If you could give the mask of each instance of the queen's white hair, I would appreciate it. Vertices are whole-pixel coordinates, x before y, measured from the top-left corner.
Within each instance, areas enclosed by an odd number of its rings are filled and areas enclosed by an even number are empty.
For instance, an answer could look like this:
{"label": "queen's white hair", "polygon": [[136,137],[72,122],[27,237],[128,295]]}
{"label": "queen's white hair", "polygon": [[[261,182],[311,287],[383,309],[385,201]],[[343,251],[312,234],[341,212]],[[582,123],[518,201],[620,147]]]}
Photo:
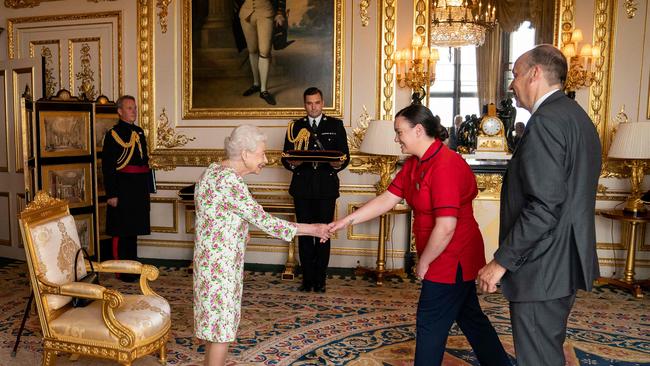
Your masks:
{"label": "queen's white hair", "polygon": [[229,159],[240,160],[242,151],[255,151],[260,142],[266,142],[267,138],[260,130],[258,127],[250,125],[241,125],[233,130],[230,136],[226,137],[224,141],[225,150],[226,154]]}

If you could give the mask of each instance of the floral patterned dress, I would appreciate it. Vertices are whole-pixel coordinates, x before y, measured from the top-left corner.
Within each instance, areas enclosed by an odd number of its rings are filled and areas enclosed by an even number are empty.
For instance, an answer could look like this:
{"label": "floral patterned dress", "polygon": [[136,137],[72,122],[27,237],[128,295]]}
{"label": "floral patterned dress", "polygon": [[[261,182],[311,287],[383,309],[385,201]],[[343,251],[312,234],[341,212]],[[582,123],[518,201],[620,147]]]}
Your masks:
{"label": "floral patterned dress", "polygon": [[211,342],[234,342],[240,320],[243,279],[244,256],[249,223],[253,224],[274,237],[289,241],[297,234],[297,225],[275,217],[265,212],[261,206],[254,200],[242,178],[236,174],[234,170],[212,163],[203,174],[195,188],[196,209],[194,263],[194,324],[196,337]]}

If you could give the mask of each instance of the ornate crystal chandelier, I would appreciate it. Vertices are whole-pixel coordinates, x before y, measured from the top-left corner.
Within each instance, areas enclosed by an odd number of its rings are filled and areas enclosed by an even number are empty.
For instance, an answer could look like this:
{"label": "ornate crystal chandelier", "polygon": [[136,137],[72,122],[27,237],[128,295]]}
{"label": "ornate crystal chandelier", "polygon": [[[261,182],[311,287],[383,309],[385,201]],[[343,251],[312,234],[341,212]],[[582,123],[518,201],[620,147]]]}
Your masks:
{"label": "ornate crystal chandelier", "polygon": [[480,46],[484,43],[487,31],[493,28],[496,23],[496,7],[491,4],[486,0],[485,5],[482,1],[468,0],[433,0],[431,23],[431,46],[444,47]]}

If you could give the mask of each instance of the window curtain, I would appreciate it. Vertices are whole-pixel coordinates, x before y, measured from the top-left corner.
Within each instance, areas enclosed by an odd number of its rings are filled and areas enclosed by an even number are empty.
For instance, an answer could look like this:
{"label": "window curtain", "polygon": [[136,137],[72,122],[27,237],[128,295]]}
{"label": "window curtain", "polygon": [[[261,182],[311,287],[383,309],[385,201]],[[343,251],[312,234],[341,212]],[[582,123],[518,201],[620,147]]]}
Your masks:
{"label": "window curtain", "polygon": [[545,0],[495,0],[495,4],[497,8],[497,18],[503,32],[513,32],[526,20],[530,21],[532,26],[536,29],[536,44],[548,43],[553,44],[555,3],[560,0],[553,1]]}
{"label": "window curtain", "polygon": [[493,103],[497,104],[497,99],[499,87],[502,83],[500,79],[503,77],[501,70],[501,66],[503,62],[502,57],[501,46],[502,32],[501,27],[498,23],[486,36],[484,44],[476,49],[477,84],[478,88],[479,110],[486,104]]}
{"label": "window curtain", "polygon": [[508,62],[508,55],[503,55],[501,49],[504,33],[510,33],[516,30],[527,19],[536,30],[535,44],[553,43],[555,1],[543,0],[496,0],[498,25],[486,35],[485,43],[476,49],[478,93],[480,107],[489,103],[498,104],[500,95],[499,89],[503,87],[503,65]]}

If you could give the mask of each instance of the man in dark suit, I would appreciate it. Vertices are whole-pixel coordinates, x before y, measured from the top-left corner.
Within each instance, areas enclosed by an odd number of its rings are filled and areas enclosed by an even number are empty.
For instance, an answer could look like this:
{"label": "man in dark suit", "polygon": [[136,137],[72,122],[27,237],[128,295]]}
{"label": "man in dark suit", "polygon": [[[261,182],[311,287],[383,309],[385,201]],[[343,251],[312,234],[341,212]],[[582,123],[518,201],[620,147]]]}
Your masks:
{"label": "man in dark suit", "polygon": [[499,244],[493,260],[479,271],[478,283],[483,292],[495,292],[497,282],[501,281],[504,295],[510,302],[511,319],[518,366],[565,365],[563,346],[566,335],[567,320],[578,289],[591,290],[593,281],[599,274],[596,250],[595,225],[595,199],[601,164],[601,147],[598,134],[588,115],[577,103],[566,96],[561,90],[567,74],[567,62],[562,53],[552,45],[541,45],[523,54],[516,62],[513,71],[514,78],[510,86],[520,107],[527,109],[532,114],[518,147],[509,163],[502,187]]}
{"label": "man in dark suit", "polygon": [[463,122],[463,117],[460,115],[456,115],[454,118],[453,124],[450,129],[450,133],[448,141],[448,147],[452,150],[456,151],[457,150],[458,142],[458,135],[460,127]]}
{"label": "man in dark suit", "polygon": [[[293,173],[289,191],[294,200],[297,223],[328,223],[333,221],[336,200],[339,196],[339,180],[337,173],[345,168],[349,162],[349,152],[346,132],[341,120],[322,114],[323,102],[322,92],[318,88],[310,87],[304,91],[304,107],[308,115],[289,124],[285,140],[283,151],[304,149],[309,150],[336,150],[345,154],[345,160],[326,163],[299,162],[294,160],[282,159],[283,166]],[[299,240],[299,254],[303,275],[302,285],[298,287],[300,291],[307,292],[312,290],[323,293],[326,291],[326,270],[329,262],[330,250],[330,239],[323,243],[317,237],[301,236]],[[301,141],[302,136],[307,139]]]}

